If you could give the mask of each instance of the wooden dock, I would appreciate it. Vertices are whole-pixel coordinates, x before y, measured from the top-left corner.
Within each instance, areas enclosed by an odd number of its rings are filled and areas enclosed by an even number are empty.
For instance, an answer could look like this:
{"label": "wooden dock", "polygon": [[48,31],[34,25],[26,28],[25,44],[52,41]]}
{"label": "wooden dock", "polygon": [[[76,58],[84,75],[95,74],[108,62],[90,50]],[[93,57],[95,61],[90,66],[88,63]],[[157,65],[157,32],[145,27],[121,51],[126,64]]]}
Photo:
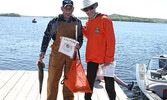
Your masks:
{"label": "wooden dock", "polygon": [[[43,88],[41,96],[39,94],[39,89],[38,76],[38,72],[36,71],[26,71],[8,70],[0,70],[0,100],[46,100],[47,80],[47,71],[44,72]],[[94,92],[92,96],[92,100],[109,100],[106,92],[104,87],[104,83],[102,82],[96,81],[95,84],[94,88]],[[116,92],[117,96],[116,100],[129,100],[128,98],[116,82],[115,84]],[[84,93],[74,93],[75,96],[74,100],[84,100]],[[59,87],[58,100],[63,100],[62,92],[62,86],[60,83]]]}

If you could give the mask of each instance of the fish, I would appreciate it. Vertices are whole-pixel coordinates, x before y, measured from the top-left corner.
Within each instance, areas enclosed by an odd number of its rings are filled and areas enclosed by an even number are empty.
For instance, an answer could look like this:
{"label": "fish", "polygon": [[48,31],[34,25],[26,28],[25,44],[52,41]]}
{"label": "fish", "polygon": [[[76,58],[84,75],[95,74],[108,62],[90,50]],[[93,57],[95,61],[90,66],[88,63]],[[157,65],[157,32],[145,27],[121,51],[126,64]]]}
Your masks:
{"label": "fish", "polygon": [[41,59],[37,60],[36,64],[37,62],[38,72],[39,86],[39,92],[41,96],[42,88],[43,81],[44,75],[44,71],[43,70],[45,67],[45,63],[44,63]]}

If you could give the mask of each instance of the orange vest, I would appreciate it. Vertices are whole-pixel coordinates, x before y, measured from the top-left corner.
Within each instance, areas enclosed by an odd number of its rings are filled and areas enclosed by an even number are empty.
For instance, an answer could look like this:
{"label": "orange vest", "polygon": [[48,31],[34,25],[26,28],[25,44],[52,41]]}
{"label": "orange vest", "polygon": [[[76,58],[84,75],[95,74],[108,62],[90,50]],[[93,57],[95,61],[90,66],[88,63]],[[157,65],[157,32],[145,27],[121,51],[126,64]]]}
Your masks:
{"label": "orange vest", "polygon": [[93,61],[91,62],[101,63],[99,64],[106,62],[110,63],[110,62],[114,61],[115,45],[115,37],[114,33],[113,24],[111,19],[104,15],[101,15],[95,18],[96,19],[90,20],[88,19],[86,23],[86,28],[82,27],[83,35],[87,38],[86,55],[86,62]]}

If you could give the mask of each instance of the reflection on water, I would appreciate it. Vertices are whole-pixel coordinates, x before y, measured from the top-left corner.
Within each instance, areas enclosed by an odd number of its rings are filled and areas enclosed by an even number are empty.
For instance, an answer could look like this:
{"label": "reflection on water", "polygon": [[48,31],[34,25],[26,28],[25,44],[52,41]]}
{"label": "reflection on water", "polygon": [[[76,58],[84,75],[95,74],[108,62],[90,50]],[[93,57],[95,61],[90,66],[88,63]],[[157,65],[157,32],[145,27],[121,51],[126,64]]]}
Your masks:
{"label": "reflection on water", "polygon": [[[166,53],[167,47],[166,45],[167,41],[166,36],[167,38],[167,24],[146,23],[128,22],[113,22],[116,39],[116,44],[115,59],[117,63],[116,70],[116,74],[117,76],[128,84],[132,81],[136,81],[135,73],[136,63],[142,63],[147,64],[149,58],[153,56],[159,56]],[[0,17],[0,47],[0,70],[37,70],[36,63],[40,50],[40,46],[42,41],[43,33],[45,31],[48,21],[49,23],[50,18],[37,18],[35,19],[39,22],[37,23],[32,23],[32,17]],[[130,91],[127,89],[123,87],[121,87],[130,99],[138,98],[140,96],[136,96],[139,90],[135,88],[134,90]],[[86,39],[84,39],[84,43],[81,49],[80,50],[82,63],[84,67],[86,70],[85,55]],[[45,56],[44,62],[48,65],[48,61],[50,52],[50,48],[48,48],[48,49]],[[47,70],[47,67],[44,69]],[[84,25],[85,21],[83,21]]]}

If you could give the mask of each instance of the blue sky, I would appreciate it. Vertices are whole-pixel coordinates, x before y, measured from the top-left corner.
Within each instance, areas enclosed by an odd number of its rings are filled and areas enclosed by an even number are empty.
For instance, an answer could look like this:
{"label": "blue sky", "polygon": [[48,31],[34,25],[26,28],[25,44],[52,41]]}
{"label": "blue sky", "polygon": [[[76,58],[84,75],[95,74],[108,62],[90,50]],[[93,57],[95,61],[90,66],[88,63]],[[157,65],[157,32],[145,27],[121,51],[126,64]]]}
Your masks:
{"label": "blue sky", "polygon": [[[99,4],[97,11],[102,13],[110,15],[111,14],[119,14],[133,16],[139,17],[154,18],[160,18],[167,19],[167,13],[166,15],[167,5],[167,0],[96,0]],[[63,12],[61,12],[60,8],[62,5],[62,0],[1,0],[0,3],[0,13],[18,13],[22,15],[41,16],[55,16]],[[73,14],[76,16],[86,16],[86,14],[80,10],[82,8],[82,4],[83,0],[73,0],[75,9]]]}

